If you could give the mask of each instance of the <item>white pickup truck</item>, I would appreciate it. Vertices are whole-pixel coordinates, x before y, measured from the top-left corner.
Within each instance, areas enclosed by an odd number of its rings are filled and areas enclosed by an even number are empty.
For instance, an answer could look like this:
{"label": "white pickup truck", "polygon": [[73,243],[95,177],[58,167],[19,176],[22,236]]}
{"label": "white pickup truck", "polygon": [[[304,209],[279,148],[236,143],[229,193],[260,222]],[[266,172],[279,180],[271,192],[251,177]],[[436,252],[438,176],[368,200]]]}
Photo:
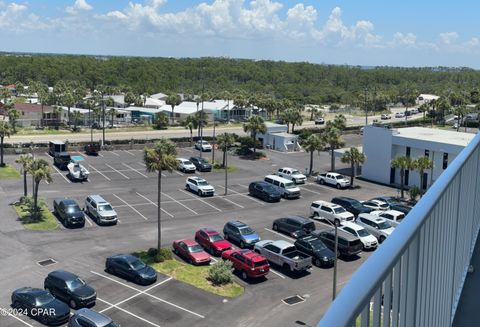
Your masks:
{"label": "white pickup truck", "polygon": [[306,254],[297,250],[293,244],[283,240],[271,241],[273,240],[264,240],[256,243],[254,247],[254,251],[262,255],[271,263],[283,268],[287,272],[291,272],[291,273],[304,271],[312,267],[312,258]]}
{"label": "white pickup truck", "polygon": [[318,175],[316,181],[321,184],[329,184],[334,186],[338,189],[345,188],[350,186],[350,181],[348,178],[341,174],[333,172],[329,172],[322,174]]}

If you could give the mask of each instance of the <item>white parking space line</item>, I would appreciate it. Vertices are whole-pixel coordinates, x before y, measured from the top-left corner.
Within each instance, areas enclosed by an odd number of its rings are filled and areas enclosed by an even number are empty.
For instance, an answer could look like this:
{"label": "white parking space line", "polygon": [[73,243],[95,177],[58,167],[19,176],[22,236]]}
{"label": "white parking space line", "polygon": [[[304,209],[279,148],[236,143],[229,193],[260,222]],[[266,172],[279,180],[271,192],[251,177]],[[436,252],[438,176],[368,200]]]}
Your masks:
{"label": "white parking space line", "polygon": [[15,315],[11,313],[4,309],[0,309],[1,313],[1,316],[3,316],[7,315],[19,321],[25,325],[30,327],[34,327],[34,326],[24,321]]}
{"label": "white parking space line", "polygon": [[230,200],[224,196],[220,196],[222,199],[238,207],[243,208],[245,207],[241,205],[234,202]]}
{"label": "white parking space line", "polygon": [[301,188],[301,191],[305,191],[319,195],[325,195],[321,193],[316,191],[311,190],[307,188]]}
{"label": "white parking space line", "polygon": [[131,155],[131,156],[135,156],[136,155],[132,153],[127,150],[122,150],[125,152]]}
{"label": "white parking space line", "polygon": [[126,310],[122,308],[112,304],[102,299],[97,297],[97,301],[98,300],[108,305],[110,305],[121,311],[126,313],[132,316],[149,324],[156,327],[161,327],[161,326],[150,321],[137,315]]}
{"label": "white parking space line", "polygon": [[144,174],[130,166],[124,163],[121,164],[128,168],[136,172],[142,176],[146,178],[148,178],[148,176]]}
{"label": "white parking space line", "polygon": [[141,290],[134,287],[125,283],[119,281],[115,279],[100,273],[93,271],[89,271],[93,274],[104,278],[109,280],[126,287],[134,290],[138,292],[142,292]]}
{"label": "white parking space line", "polygon": [[193,153],[194,151],[190,149],[186,148],[182,148],[182,150],[187,151],[185,152]]}
{"label": "white parking space line", "polygon": [[146,217],[136,209],[125,201],[115,194],[111,194],[114,196],[118,199],[124,203],[139,215],[146,220],[148,220],[148,218]]}
{"label": "white parking space line", "polygon": [[97,172],[109,181],[110,181],[112,180],[101,172],[91,165],[89,165],[90,168]]}
{"label": "white parking space line", "polygon": [[199,214],[192,209],[175,199],[167,194],[166,194],[162,192],[161,194],[172,200],[178,204],[182,206],[190,211],[196,215],[197,215]]}
{"label": "white parking space line", "polygon": [[295,241],[295,239],[293,238],[282,234],[267,228],[263,228],[266,230],[273,233],[285,238],[290,240]]}
{"label": "white parking space line", "polygon": [[115,171],[127,179],[131,179],[130,178],[121,172],[116,169],[110,165],[106,163],[104,164],[109,167],[111,169]]}
{"label": "white parking space line", "polygon": [[[142,162],[138,162],[139,164],[145,167],[146,167],[146,164]],[[162,177],[166,177],[166,176],[163,172],[162,175],[161,173]]]}
{"label": "white parking space line", "polygon": [[93,226],[93,224],[87,214],[85,214],[85,221],[87,221],[87,223],[91,226]]}
{"label": "white parking space line", "polygon": [[202,199],[198,196],[198,198],[192,194],[184,190],[180,189],[177,189],[180,191],[194,198],[195,198],[205,204],[220,212],[222,212],[222,210],[209,203]]}
{"label": "white parking space line", "polygon": [[270,270],[269,271],[282,278],[283,279],[287,278],[286,277],[279,273],[274,270],[270,267]]}
{"label": "white parking space line", "polygon": [[115,205],[115,208],[128,207],[133,206],[131,207],[142,206],[151,205],[151,203],[137,203],[135,204],[129,204],[119,205]]}
{"label": "white parking space line", "polygon": [[100,157],[104,157],[99,151],[98,154]]}
{"label": "white parking space line", "polygon": [[162,299],[151,294],[147,293],[144,292],[143,294],[147,295],[157,300],[170,305],[184,311],[201,318],[205,318],[206,317],[195,312],[180,306],[168,301]]}
{"label": "white parking space line", "polygon": [[[156,207],[158,207],[158,205],[145,196],[137,192],[136,193],[136,194],[146,200],[151,204],[152,204]],[[162,208],[161,207],[161,211],[162,211],[168,215],[172,218],[174,218],[174,215],[171,214]]]}
{"label": "white parking space line", "polygon": [[[234,193],[235,194],[242,196],[249,199],[262,205],[265,205],[265,203],[252,197],[247,195],[248,193],[247,194],[238,192],[230,188],[228,189],[229,193],[230,191]],[[220,185],[217,185],[217,186],[222,188],[225,189],[225,187]]]}
{"label": "white parking space line", "polygon": [[181,176],[184,176],[184,174],[176,170],[174,170],[174,172]]}
{"label": "white parking space line", "polygon": [[117,153],[113,151],[111,151],[109,152],[119,157],[120,155]]}
{"label": "white parking space line", "polygon": [[63,173],[54,165],[51,166],[65,179],[66,182],[67,180],[67,183],[71,183],[71,181],[65,177]]}

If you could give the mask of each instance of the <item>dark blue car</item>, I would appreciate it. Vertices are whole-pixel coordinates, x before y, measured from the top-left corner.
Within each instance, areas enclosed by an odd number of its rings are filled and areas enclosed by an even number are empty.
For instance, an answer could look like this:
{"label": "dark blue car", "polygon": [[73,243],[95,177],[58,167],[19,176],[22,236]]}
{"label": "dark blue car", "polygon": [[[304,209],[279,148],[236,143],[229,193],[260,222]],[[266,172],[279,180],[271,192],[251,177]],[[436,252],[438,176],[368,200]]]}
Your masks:
{"label": "dark blue car", "polygon": [[153,284],[157,279],[157,274],[155,270],[136,257],[132,255],[124,254],[112,256],[106,259],[106,265],[105,269],[107,272],[132,281],[140,285]]}
{"label": "dark blue car", "polygon": [[270,183],[263,181],[256,181],[249,184],[249,193],[250,195],[261,199],[267,202],[276,202],[280,201],[282,194],[278,188]]}

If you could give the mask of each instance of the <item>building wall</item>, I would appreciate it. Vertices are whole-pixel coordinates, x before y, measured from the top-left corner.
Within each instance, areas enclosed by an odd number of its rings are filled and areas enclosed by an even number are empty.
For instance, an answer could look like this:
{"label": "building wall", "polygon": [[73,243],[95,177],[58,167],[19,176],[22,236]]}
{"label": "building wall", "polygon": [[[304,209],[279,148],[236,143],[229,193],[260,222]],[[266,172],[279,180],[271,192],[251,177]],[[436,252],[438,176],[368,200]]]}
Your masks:
{"label": "building wall", "polygon": [[362,177],[366,179],[388,184],[390,180],[390,161],[392,157],[392,138],[391,131],[387,129],[370,126],[364,128],[363,143],[363,151],[367,158],[362,167]]}

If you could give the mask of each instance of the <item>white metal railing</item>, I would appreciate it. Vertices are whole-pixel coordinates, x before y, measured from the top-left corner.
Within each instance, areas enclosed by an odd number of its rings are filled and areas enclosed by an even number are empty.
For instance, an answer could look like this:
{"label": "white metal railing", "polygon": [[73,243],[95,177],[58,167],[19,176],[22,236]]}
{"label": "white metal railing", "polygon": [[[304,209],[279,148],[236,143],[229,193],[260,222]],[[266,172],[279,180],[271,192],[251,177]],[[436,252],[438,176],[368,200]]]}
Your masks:
{"label": "white metal railing", "polygon": [[457,157],[435,182],[388,239],[370,256],[354,274],[320,321],[317,327],[340,327],[355,326],[358,321],[362,327],[371,326],[403,326],[407,327],[420,326],[451,326],[453,321],[480,227],[479,203],[480,199],[480,177],[478,177],[480,160],[480,134],[478,134]]}

